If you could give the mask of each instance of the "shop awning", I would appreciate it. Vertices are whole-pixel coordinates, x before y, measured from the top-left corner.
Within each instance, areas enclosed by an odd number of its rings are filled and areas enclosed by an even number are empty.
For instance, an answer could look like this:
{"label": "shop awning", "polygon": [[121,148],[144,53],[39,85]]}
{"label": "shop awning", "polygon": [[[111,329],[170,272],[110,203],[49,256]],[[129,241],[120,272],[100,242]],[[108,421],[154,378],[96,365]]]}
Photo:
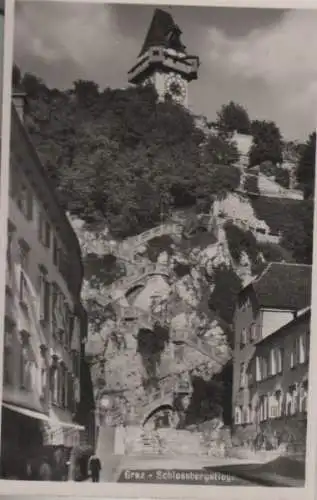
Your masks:
{"label": "shop awning", "polygon": [[73,423],[68,423],[60,421],[61,420],[50,419],[49,421],[52,425],[61,427],[65,429],[84,430],[85,430],[85,427],[81,425]]}
{"label": "shop awning", "polygon": [[85,427],[76,423],[71,421],[69,417],[70,416],[64,413],[66,412],[59,410],[61,409],[52,407],[50,411],[49,420],[49,424],[53,427],[58,428],[62,428],[66,430],[69,429],[81,431],[81,430],[85,430]]}
{"label": "shop awning", "polygon": [[33,410],[28,409],[18,406],[5,403],[2,403],[3,407],[10,410],[21,414],[29,417],[44,421],[49,422],[50,420],[49,416]]}
{"label": "shop awning", "polygon": [[51,425],[55,427],[56,426],[67,429],[81,430],[85,430],[84,426],[74,423],[68,422],[64,422],[57,418],[51,417],[45,414],[32,410],[22,407],[5,403],[2,403],[3,407],[10,410],[29,417],[44,421]]}

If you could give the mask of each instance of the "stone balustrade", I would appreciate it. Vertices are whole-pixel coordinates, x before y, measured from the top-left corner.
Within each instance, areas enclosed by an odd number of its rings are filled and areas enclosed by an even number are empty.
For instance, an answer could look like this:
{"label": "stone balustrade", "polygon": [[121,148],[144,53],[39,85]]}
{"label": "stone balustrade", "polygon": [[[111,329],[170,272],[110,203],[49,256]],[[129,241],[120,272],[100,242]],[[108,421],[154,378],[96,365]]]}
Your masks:
{"label": "stone balustrade", "polygon": [[164,235],[173,234],[180,235],[182,230],[182,225],[179,223],[167,223],[150,229],[138,235],[127,238],[123,242],[106,241],[102,242],[103,247],[104,251],[108,252],[114,255],[119,258],[129,258],[134,259],[134,253],[138,247],[146,243],[155,237],[159,237]]}
{"label": "stone balustrade", "polygon": [[243,220],[237,217],[232,217],[230,218],[224,218],[218,225],[218,227],[223,227],[223,225],[229,222],[232,223],[244,231],[251,231],[259,242],[278,244],[280,242],[281,236],[278,234],[274,234],[268,230],[259,225],[253,225],[249,223],[245,220]]}

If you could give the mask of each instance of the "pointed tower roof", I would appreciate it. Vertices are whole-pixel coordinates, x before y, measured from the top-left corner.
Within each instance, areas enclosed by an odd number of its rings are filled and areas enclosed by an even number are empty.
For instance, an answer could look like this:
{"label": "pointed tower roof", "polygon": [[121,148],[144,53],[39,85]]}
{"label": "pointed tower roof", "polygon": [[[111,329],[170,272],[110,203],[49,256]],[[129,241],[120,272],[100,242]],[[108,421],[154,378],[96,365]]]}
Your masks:
{"label": "pointed tower roof", "polygon": [[181,52],[185,52],[185,48],[180,39],[182,32],[178,26],[175,23],[170,13],[158,8],[154,12],[154,14],[149,29],[146,36],[139,56],[143,55],[150,47],[157,46],[164,46]]}

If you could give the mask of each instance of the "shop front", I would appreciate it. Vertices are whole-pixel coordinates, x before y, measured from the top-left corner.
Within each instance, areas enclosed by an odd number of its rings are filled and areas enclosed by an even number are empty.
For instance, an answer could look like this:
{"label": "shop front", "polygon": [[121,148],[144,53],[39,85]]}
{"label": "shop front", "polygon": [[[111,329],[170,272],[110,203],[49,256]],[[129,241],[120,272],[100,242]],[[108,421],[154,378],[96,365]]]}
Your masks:
{"label": "shop front", "polygon": [[53,477],[57,478],[54,480],[75,480],[78,475],[77,451],[85,439],[85,427],[71,421],[70,415],[57,409],[52,409],[50,413],[50,419],[44,425],[44,443],[46,448],[53,450]]}
{"label": "shop front", "polygon": [[32,463],[42,455],[44,442],[43,437],[43,424],[49,420],[48,415],[15,405],[2,403],[1,453],[1,477],[8,479],[31,479],[30,464]]}
{"label": "shop front", "polygon": [[76,453],[85,435],[85,428],[70,421],[72,417],[68,416],[68,421],[63,420],[53,411],[49,415],[34,411],[14,405],[3,403],[2,416],[1,470],[1,477],[5,479],[63,481],[76,478]]}

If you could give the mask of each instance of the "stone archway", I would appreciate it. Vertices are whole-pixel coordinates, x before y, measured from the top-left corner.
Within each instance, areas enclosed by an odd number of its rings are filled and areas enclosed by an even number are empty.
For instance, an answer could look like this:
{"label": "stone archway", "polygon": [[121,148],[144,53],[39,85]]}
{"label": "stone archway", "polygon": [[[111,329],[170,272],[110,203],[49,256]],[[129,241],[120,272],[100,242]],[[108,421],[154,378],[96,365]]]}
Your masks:
{"label": "stone archway", "polygon": [[170,413],[170,417],[172,417],[172,422],[170,418],[170,423],[165,425],[168,427],[174,427],[173,417],[171,416],[175,416],[177,415],[177,411],[175,408],[171,399],[168,400],[163,402],[159,402],[158,401],[156,405],[151,405],[151,409],[150,407],[145,413],[141,422],[142,429],[143,428],[156,416],[160,416],[161,413],[165,412],[165,411]]}

